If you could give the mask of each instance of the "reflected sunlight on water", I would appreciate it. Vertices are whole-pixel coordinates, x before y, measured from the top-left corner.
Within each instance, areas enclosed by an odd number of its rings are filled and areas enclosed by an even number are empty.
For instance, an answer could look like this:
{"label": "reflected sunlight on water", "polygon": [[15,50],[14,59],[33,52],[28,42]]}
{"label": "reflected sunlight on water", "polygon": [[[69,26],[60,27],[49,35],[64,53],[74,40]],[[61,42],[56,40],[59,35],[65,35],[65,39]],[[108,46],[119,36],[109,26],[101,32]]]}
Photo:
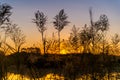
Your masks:
{"label": "reflected sunlight on water", "polygon": [[56,74],[50,73],[51,74],[47,74],[44,79],[47,80],[64,80],[64,77],[62,76],[60,76]]}
{"label": "reflected sunlight on water", "polygon": [[9,73],[7,73],[7,79],[10,80],[30,80],[30,79],[26,77],[19,74]]}
{"label": "reflected sunlight on water", "polygon": [[[7,73],[7,80],[64,80],[66,79],[62,76],[60,76],[56,74],[50,73],[46,75],[41,78],[34,78],[36,79],[25,76],[23,76],[19,74],[9,73]],[[120,73],[113,73],[109,75],[109,79],[108,76],[108,74],[106,75],[102,78],[100,79],[104,80],[120,80]],[[84,75],[78,78],[75,79],[77,80],[91,80],[91,75],[90,74],[88,75]],[[97,79],[99,80],[100,78]],[[97,77],[97,76],[96,75],[96,77]]]}
{"label": "reflected sunlight on water", "polygon": [[[7,80],[35,80],[33,79],[25,76],[19,75],[21,74],[8,73],[7,74]],[[50,73],[45,76],[41,78],[37,78],[35,79],[46,80],[64,80],[64,77],[62,76],[57,75],[57,74]]]}

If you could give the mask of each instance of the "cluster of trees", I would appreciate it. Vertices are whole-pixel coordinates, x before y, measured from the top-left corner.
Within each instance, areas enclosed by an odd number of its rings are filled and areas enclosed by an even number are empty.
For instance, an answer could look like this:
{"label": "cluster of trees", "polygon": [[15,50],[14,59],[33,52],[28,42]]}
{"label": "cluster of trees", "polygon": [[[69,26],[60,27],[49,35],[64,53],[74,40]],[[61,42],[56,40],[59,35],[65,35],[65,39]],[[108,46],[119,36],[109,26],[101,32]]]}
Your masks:
{"label": "cluster of trees", "polygon": [[109,54],[114,54],[119,53],[119,49],[120,49],[119,47],[120,37],[116,32],[116,34],[111,37],[113,38],[108,37],[109,33],[108,35],[107,33],[109,29],[109,21],[106,15],[104,14],[100,15],[99,19],[97,20],[99,21],[93,21],[92,10],[92,9],[89,10],[90,18],[90,23],[91,23],[88,27],[85,23],[85,26],[81,29],[83,30],[79,30],[79,28],[77,28],[74,26],[73,26],[71,35],[69,41],[70,39],[70,43],[75,51],[79,51],[81,48],[81,47],[83,48],[82,53],[96,53],[94,54],[98,53]]}
{"label": "cluster of trees", "polygon": [[[61,46],[59,45],[64,45],[65,49],[71,53],[119,53],[119,46],[120,38],[118,34],[115,34],[109,41],[107,38],[107,32],[109,29],[109,21],[106,15],[104,14],[100,15],[99,19],[97,21],[93,21],[92,9],[89,9],[90,19],[90,23],[89,27],[86,23],[85,25],[81,30],[74,25],[71,31],[71,33],[69,37],[69,40],[66,41],[66,40],[61,41],[60,38],[60,33],[64,28],[64,27],[68,25],[69,21],[67,20],[68,18],[67,14],[65,12],[63,8],[54,18],[53,24],[55,29],[58,31],[58,40],[54,38],[54,32],[53,34],[53,38],[51,38],[51,40],[46,39],[45,35],[44,37],[44,33],[47,29],[46,27],[47,17],[44,13],[39,11],[35,12],[34,16],[33,23],[35,23],[37,27],[39,32],[41,33],[41,37],[43,46],[44,54],[49,53],[60,53],[61,49]],[[17,25],[12,23],[10,19],[11,14],[12,14],[11,10],[12,8],[10,5],[6,4],[0,4],[0,28],[1,32],[0,41],[0,50],[5,53],[9,51],[16,52],[20,52],[21,48],[21,47],[25,42],[25,36],[22,31]],[[6,40],[8,38],[10,38],[14,43],[14,47],[8,44]]]}
{"label": "cluster of trees", "polygon": [[[10,19],[10,17],[12,13],[11,11],[12,7],[10,5],[6,4],[0,4],[0,33],[1,31],[0,35],[1,33],[0,40],[0,49],[3,53],[7,53],[9,50],[13,52],[19,52],[21,47],[25,42],[25,36],[20,28],[21,27],[18,27],[15,23],[14,25]],[[10,38],[14,44],[14,47],[13,47],[7,43],[7,38]]]}
{"label": "cluster of trees", "polygon": [[[59,14],[57,14],[54,18],[54,19],[53,23],[55,28],[58,32],[58,47],[59,45],[58,49],[60,53],[60,33],[65,26],[70,22],[68,21],[67,20],[68,17],[64,11],[64,9],[63,9],[61,10],[60,10]],[[38,29],[41,34],[42,38],[42,42],[44,47],[44,55],[46,52],[46,42],[47,42],[45,38],[43,36],[45,35],[43,35],[45,30],[46,30],[45,24],[46,25],[47,18],[43,12],[37,11],[35,14],[35,19],[33,19],[33,22],[36,23]],[[47,46],[51,46],[50,45],[48,42],[49,45]]]}
{"label": "cluster of trees", "polygon": [[[52,48],[54,49],[53,52],[58,53],[61,51],[60,46],[61,48],[60,44],[63,44],[65,49],[71,53],[106,53],[104,54],[113,53],[119,53],[119,46],[120,38],[118,34],[115,34],[112,38],[108,40],[109,37],[106,37],[110,34],[107,34],[107,33],[109,29],[109,22],[108,17],[104,14],[100,15],[99,19],[97,21],[93,21],[93,17],[92,10],[90,7],[89,11],[90,17],[90,23],[89,27],[86,23],[82,30],[81,30],[74,25],[73,26],[72,30],[71,31],[71,35],[70,33],[69,40],[67,41],[60,41],[60,33],[62,30],[69,22],[67,19],[68,17],[66,13],[65,14],[64,9],[60,10],[59,14],[54,17],[55,21],[53,21],[54,26],[58,31],[58,40],[55,40],[53,37],[52,40],[46,40],[46,38],[43,38],[43,34],[46,29],[45,25],[47,20],[47,19],[43,12],[36,11],[38,12],[35,13],[35,17],[34,21],[37,25],[39,32],[41,32],[42,36],[42,38],[44,49],[44,53],[46,53],[50,51],[51,49],[49,48]],[[54,38],[54,35],[53,36]],[[51,46],[52,44],[52,47]]]}
{"label": "cluster of trees", "polygon": [[[73,80],[77,77],[75,76],[78,75],[82,73],[82,75],[87,74],[89,77],[88,73],[91,73],[90,77],[95,80],[99,76],[98,73],[103,76],[105,76],[107,72],[109,78],[109,73],[114,72],[118,72],[120,69],[115,67],[118,66],[119,68],[119,60],[113,58],[117,58],[117,56],[109,55],[107,54],[116,54],[120,52],[119,44],[120,42],[120,35],[116,34],[109,38],[107,33],[109,29],[109,21],[108,17],[104,14],[100,15],[99,19],[97,21],[93,21],[93,18],[92,9],[89,9],[90,19],[90,23],[89,25],[85,24],[81,29],[77,28],[74,24],[73,26],[68,40],[60,40],[60,34],[64,27],[68,25],[69,23],[67,14],[64,11],[64,9],[60,10],[60,12],[52,19],[54,19],[53,23],[54,27],[58,32],[58,39],[56,39],[54,33],[53,34],[51,39],[46,39],[44,32],[47,30],[46,24],[47,22],[47,17],[44,13],[39,11],[35,12],[34,16],[33,23],[35,23],[38,29],[38,30],[41,34],[43,49],[36,47],[22,48],[22,45],[26,42],[25,38],[26,38],[22,31],[20,27],[19,27],[15,24],[11,22],[10,17],[12,14],[11,10],[12,8],[10,5],[6,4],[0,4],[0,80],[3,76],[6,80],[7,73],[9,69],[15,65],[16,69],[20,74],[20,68],[22,73],[25,69],[30,69],[30,74],[35,78],[33,75],[36,75],[41,73],[40,69],[45,70],[42,68],[50,69],[58,69],[56,71]],[[63,49],[67,50],[70,53],[86,53],[84,54],[77,54],[57,55],[53,55],[60,52]],[[1,55],[1,53],[6,53],[8,52],[17,53],[6,56],[4,55]],[[14,47],[9,44],[8,44],[7,40],[9,40],[9,39],[14,43]],[[39,55],[42,50],[44,50],[44,54],[49,53],[54,53],[55,54]],[[98,55],[94,55],[94,54],[103,53]],[[19,54],[20,51],[23,54]],[[85,54],[87,53],[93,53],[91,54]],[[30,53],[30,54],[25,54],[27,53],[25,52]],[[38,53],[36,54],[32,54],[33,53]],[[52,70],[47,70],[50,71]],[[43,76],[43,71],[42,74]],[[53,71],[54,74],[54,70]]]}

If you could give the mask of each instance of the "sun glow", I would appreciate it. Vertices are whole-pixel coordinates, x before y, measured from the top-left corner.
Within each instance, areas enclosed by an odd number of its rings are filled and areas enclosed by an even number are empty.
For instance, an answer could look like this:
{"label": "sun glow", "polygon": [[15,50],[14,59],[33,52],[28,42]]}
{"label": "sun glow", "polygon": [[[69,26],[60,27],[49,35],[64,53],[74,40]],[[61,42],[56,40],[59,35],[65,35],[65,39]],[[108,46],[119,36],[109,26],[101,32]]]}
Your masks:
{"label": "sun glow", "polygon": [[62,54],[67,54],[68,52],[68,51],[64,49],[59,52]]}

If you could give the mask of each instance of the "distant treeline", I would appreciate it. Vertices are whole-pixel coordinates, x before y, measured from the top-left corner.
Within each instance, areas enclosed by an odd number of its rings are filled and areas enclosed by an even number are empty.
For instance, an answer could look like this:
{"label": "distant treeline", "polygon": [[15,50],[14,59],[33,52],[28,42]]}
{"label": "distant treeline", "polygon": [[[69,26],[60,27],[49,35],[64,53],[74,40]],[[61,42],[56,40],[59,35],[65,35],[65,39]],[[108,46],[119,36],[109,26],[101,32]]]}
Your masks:
{"label": "distant treeline", "polygon": [[[80,29],[74,25],[72,29],[69,37],[68,40],[61,40],[60,34],[66,25],[67,26],[70,22],[69,20],[68,22],[68,17],[63,8],[53,19],[55,19],[52,21],[55,29],[58,31],[58,39],[55,38],[55,33],[53,32],[51,39],[47,39],[47,35],[43,33],[47,30],[47,26],[46,26],[48,18],[44,13],[39,11],[39,10],[35,12],[34,17],[32,20],[36,25],[38,30],[41,34],[42,44],[39,49],[32,46],[31,45],[31,49],[35,48],[39,53],[45,53],[43,54],[50,53],[59,53],[63,50],[64,50],[69,53],[90,53],[97,54],[101,53],[108,54],[119,54],[120,50],[119,48],[120,36],[117,34],[113,35],[113,37],[108,37],[109,35],[108,31],[110,26],[108,17],[104,14],[101,14],[98,20],[97,21],[93,21],[93,13],[91,8],[89,9],[90,19],[90,24],[86,24]],[[20,52],[26,49],[28,50],[30,48],[25,48],[21,47],[26,43],[26,37],[23,33],[21,29],[15,24],[11,21],[10,17],[12,14],[12,8],[10,5],[6,4],[0,4],[0,25],[1,37],[3,38],[0,38],[0,51],[5,54],[10,53]],[[8,40],[11,39],[15,46],[8,44],[7,40]]]}

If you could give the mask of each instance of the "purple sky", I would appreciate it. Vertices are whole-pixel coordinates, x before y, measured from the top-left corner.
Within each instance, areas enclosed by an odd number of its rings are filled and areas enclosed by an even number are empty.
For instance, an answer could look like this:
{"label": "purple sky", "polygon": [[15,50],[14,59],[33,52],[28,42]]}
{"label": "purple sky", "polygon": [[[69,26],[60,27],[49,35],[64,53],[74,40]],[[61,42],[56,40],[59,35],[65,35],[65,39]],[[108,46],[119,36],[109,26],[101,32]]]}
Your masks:
{"label": "purple sky", "polygon": [[35,13],[38,9],[39,10],[43,12],[47,15],[48,19],[47,24],[47,30],[45,33],[46,37],[49,38],[51,37],[53,31],[57,36],[57,30],[55,30],[52,23],[53,19],[53,18],[61,9],[65,9],[65,11],[69,17],[68,19],[71,23],[62,30],[61,34],[62,38],[67,39],[67,38],[69,35],[71,29],[74,24],[77,26],[75,27],[80,27],[80,29],[85,25],[83,24],[88,24],[89,26],[89,11],[88,11],[91,6],[93,9],[93,18],[95,22],[98,18],[99,18],[100,14],[105,14],[108,16],[110,24],[110,33],[119,33],[120,35],[119,29],[120,31],[120,9],[119,11],[120,5],[120,0],[0,0],[1,3],[7,3],[13,7],[11,19],[13,22],[14,23],[18,24],[19,28],[20,26],[21,28],[25,34],[27,38],[27,44],[31,43],[31,45],[35,43],[36,45],[41,39],[41,35],[38,31],[35,24],[31,22],[34,17],[34,11]]}

